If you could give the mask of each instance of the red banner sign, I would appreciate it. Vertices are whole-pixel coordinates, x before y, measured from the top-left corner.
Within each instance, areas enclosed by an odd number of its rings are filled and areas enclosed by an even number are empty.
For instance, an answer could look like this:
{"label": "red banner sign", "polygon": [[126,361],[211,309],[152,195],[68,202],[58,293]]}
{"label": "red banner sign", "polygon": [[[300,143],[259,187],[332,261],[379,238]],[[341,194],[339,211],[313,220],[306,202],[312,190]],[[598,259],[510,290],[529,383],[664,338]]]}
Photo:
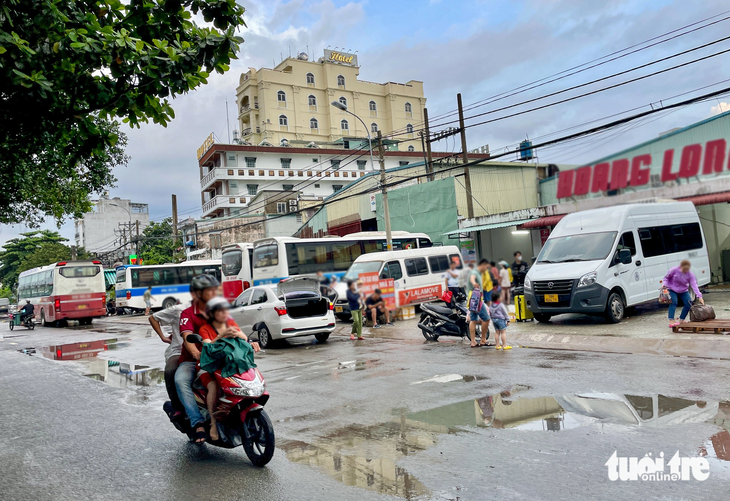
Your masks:
{"label": "red banner sign", "polygon": [[366,273],[361,273],[357,276],[362,283],[360,291],[365,299],[374,293],[375,289],[380,289],[382,297],[387,308],[393,312],[396,308],[394,279],[379,279],[379,272],[368,272]]}
{"label": "red banner sign", "polygon": [[[557,199],[584,195],[629,187],[637,187],[649,184],[651,170],[654,160],[651,154],[642,154],[629,158],[622,158],[607,162],[602,162],[592,166],[584,166],[577,169],[561,171],[558,178]],[[725,138],[706,142],[704,146],[700,144],[687,145],[682,149],[677,172],[673,170],[675,149],[665,150],[662,156],[661,182],[663,183],[683,178],[690,178],[700,175],[708,175],[723,172],[724,168],[730,169],[730,163],[726,168],[727,145]]]}
{"label": "red banner sign", "polygon": [[443,284],[438,284],[436,285],[432,285],[402,290],[399,291],[399,306],[405,306],[411,304],[416,304],[432,300],[435,300],[440,298],[443,292]]}

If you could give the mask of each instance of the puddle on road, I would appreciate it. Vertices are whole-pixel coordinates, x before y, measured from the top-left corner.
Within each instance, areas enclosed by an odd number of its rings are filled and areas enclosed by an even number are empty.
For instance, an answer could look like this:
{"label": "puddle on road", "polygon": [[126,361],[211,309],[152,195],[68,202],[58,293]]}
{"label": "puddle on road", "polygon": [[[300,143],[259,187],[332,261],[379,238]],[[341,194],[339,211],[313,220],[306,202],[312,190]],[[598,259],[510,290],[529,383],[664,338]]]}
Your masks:
{"label": "puddle on road", "polygon": [[590,426],[601,432],[611,429],[620,431],[644,427],[667,427],[706,423],[717,425],[721,429],[697,447],[697,455],[707,457],[710,462],[730,462],[730,401],[711,401],[693,400],[662,395],[641,395],[593,393],[526,398],[519,395],[530,387],[516,385],[502,392],[417,412],[394,410],[391,421],[373,426],[354,425],[342,428],[311,443],[283,440],[277,445],[286,452],[288,461],[315,467],[330,477],[347,485],[411,500],[430,497],[430,492],[418,479],[397,464],[401,459],[434,446],[442,436],[455,433],[468,433],[470,429],[491,427],[500,433],[510,430],[555,432]]}

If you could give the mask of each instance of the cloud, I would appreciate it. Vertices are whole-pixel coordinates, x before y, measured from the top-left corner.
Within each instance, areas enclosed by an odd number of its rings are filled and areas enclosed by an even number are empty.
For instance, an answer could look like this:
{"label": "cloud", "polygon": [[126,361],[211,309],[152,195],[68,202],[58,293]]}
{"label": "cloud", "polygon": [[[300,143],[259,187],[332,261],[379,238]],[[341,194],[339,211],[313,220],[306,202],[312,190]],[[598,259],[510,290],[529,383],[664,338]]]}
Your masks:
{"label": "cloud", "polygon": [[724,102],[718,102],[718,105],[714,106],[711,107],[711,115],[713,116],[728,111],[730,111],[730,103]]}

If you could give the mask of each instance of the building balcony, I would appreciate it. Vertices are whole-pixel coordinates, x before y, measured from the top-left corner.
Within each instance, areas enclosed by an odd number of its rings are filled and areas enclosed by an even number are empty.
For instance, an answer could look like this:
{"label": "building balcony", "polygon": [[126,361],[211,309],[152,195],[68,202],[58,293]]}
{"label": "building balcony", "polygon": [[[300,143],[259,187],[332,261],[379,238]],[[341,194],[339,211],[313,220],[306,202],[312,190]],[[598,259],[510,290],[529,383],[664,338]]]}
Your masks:
{"label": "building balcony", "polygon": [[259,134],[261,133],[261,129],[260,127],[256,127],[254,128],[244,128],[242,131],[242,138],[244,138],[253,134],[254,133]]}
{"label": "building balcony", "polygon": [[234,167],[229,169],[223,168],[215,168],[205,175],[201,180],[201,190],[205,190],[219,181],[227,179],[240,179],[244,174],[242,169]]}
{"label": "building balcony", "polygon": [[245,195],[239,195],[219,195],[204,203],[202,209],[202,217],[205,218],[216,214],[226,208],[242,208],[246,207],[246,199]]}

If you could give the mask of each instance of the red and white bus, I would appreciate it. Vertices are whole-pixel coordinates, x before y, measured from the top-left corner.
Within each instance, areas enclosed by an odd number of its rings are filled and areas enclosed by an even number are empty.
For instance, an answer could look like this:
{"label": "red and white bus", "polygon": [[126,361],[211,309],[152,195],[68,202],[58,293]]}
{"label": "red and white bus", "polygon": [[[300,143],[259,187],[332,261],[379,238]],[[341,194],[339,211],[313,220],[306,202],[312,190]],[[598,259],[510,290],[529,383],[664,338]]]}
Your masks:
{"label": "red and white bus", "polygon": [[253,243],[238,243],[225,246],[222,251],[222,284],[224,297],[230,301],[234,300],[245,290],[253,285],[253,268],[252,264],[253,248]]}
{"label": "red and white bus", "polygon": [[23,306],[29,299],[34,306],[35,317],[47,326],[63,320],[77,320],[82,324],[91,324],[91,319],[106,316],[106,286],[103,268],[100,261],[71,261],[58,263],[22,272],[19,277],[18,294],[19,308]]}

